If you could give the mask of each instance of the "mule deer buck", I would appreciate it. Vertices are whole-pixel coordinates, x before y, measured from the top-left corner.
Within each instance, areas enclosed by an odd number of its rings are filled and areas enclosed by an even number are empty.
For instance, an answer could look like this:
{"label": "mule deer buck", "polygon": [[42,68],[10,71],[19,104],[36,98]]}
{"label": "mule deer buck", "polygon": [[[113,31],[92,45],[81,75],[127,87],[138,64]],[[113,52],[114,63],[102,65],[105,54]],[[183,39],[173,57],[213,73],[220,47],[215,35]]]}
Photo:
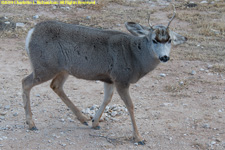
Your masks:
{"label": "mule deer buck", "polygon": [[129,94],[129,88],[130,84],[135,83],[146,74],[155,69],[160,62],[167,62],[169,59],[169,55],[171,47],[171,41],[176,45],[183,43],[188,39],[170,30],[169,26],[175,16],[175,7],[174,9],[174,14],[167,26],[159,25],[153,26],[149,23],[150,27],[145,27],[139,24],[132,22],[126,22],[125,25],[127,29],[132,35],[118,31],[97,29],[88,27],[53,21],[48,21],[37,24],[34,28],[29,31],[26,40],[26,50],[30,59],[33,72],[22,80],[23,96],[24,107],[26,116],[26,122],[29,126],[29,130],[37,130],[34,122],[32,119],[32,114],[30,104],[30,90],[35,86],[51,79],[53,79],[50,86],[53,90],[72,111],[80,122],[87,125],[88,118],[84,116],[81,112],[70,100],[63,91],[63,85],[69,75],[88,80],[99,80],[104,82],[104,100],[98,111],[92,120],[92,127],[95,129],[100,129],[99,121],[106,106],[111,100],[113,93],[115,87],[122,100],[123,100],[127,108],[131,118],[133,129],[133,135],[134,141],[141,145],[145,144],[145,140],[140,135],[137,128],[134,115],[134,106]]}

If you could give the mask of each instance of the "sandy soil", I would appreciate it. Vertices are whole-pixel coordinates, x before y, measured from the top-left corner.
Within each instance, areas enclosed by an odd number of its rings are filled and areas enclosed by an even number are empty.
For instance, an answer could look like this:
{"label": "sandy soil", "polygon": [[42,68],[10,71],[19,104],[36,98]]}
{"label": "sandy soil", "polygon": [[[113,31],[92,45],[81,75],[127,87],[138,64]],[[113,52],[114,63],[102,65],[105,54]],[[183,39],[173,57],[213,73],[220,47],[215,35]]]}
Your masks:
{"label": "sandy soil", "polygon": [[[167,63],[159,65],[159,67],[144,77],[137,83],[131,86],[130,92],[135,106],[135,116],[139,131],[146,141],[146,145],[142,146],[137,146],[133,144],[132,137],[132,128],[129,115],[126,113],[120,116],[116,116],[114,120],[110,120],[101,122],[101,130],[94,130],[90,128],[91,122],[89,122],[89,127],[83,125],[76,119],[72,113],[50,88],[50,82],[45,83],[32,89],[31,96],[31,106],[35,122],[39,130],[37,131],[29,131],[26,125],[21,93],[21,80],[31,72],[28,58],[24,49],[25,37],[25,33],[35,23],[43,20],[68,17],[68,22],[75,22],[80,19],[81,24],[111,28],[125,31],[123,24],[130,17],[118,15],[124,11],[128,16],[132,10],[134,20],[140,19],[143,24],[147,25],[146,19],[138,18],[141,9],[154,9],[155,13],[152,14],[153,24],[167,24],[167,16],[171,11],[161,10],[169,4],[165,1],[159,1],[157,2],[144,2],[141,4],[132,6],[114,3],[110,3],[105,7],[100,10],[73,7],[69,10],[64,10],[59,7],[52,9],[52,6],[41,7],[41,6],[24,9],[20,6],[0,6],[3,11],[0,12],[0,16],[27,18],[31,18],[26,25],[27,30],[17,30],[11,34],[2,31],[0,45],[0,149],[4,150],[15,149],[68,149],[135,149],[176,150],[213,149],[220,150],[225,149],[225,72],[220,70],[215,70],[216,65],[224,65],[224,53],[218,56],[216,55],[219,51],[224,52],[224,36],[220,37],[212,36],[208,38],[203,38],[190,39],[186,44],[172,49],[172,60]],[[79,80],[70,76],[64,87],[67,94],[75,104],[81,109],[89,107],[95,104],[100,105],[103,98],[103,83],[99,82]],[[189,36],[194,35],[198,29],[190,22],[176,19],[171,27],[180,33]],[[113,101],[108,105],[119,104],[124,105],[116,92],[114,92]],[[40,15],[40,20],[32,20],[33,13]],[[89,23],[85,18],[87,15],[92,17]],[[188,12],[192,10],[181,9],[176,11]],[[118,7],[122,8],[121,12],[113,10]],[[207,53],[201,57],[196,58],[200,53]],[[164,77],[160,76],[161,72],[167,75]],[[224,21],[224,13],[220,19]],[[73,14],[76,18],[70,20]],[[209,23],[213,18],[208,18]],[[112,13],[112,16],[106,16]],[[139,7],[137,11],[135,7]],[[213,53],[210,51],[217,51]]]}

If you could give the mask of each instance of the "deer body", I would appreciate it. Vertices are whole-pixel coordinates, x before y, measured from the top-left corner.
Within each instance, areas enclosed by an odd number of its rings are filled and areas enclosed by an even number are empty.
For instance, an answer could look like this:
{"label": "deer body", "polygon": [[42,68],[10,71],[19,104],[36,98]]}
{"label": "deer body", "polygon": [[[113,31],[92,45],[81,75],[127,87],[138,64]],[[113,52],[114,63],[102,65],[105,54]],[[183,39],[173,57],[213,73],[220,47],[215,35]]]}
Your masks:
{"label": "deer body", "polygon": [[165,62],[169,60],[169,54],[171,46],[171,41],[176,44],[184,43],[187,39],[184,37],[168,29],[168,26],[156,26],[148,28],[132,22],[126,22],[126,27],[133,35],[117,31],[104,30],[53,21],[48,21],[37,24],[34,28],[29,31],[26,41],[26,49],[31,62],[33,72],[22,80],[24,109],[26,114],[26,121],[29,126],[29,129],[33,130],[37,129],[32,119],[32,115],[30,105],[30,90],[35,86],[51,79],[53,79],[50,86],[54,91],[73,112],[81,123],[88,125],[87,123],[90,119],[86,118],[74,104],[70,100],[63,91],[63,85],[69,75],[72,75],[78,78],[89,80],[100,80],[104,82],[104,97],[103,102],[92,121],[92,127],[99,130],[99,120],[106,106],[110,102],[115,88],[128,109],[131,119],[133,127],[133,133],[134,141],[144,145],[144,140],[139,134],[134,117],[134,107],[129,94],[129,87],[131,83],[135,83],[142,77],[154,69],[160,62],[160,61]]}
{"label": "deer body", "polygon": [[100,80],[108,83],[121,82],[127,84],[136,82],[147,73],[155,68],[160,62],[158,58],[154,57],[153,52],[149,48],[147,40],[145,37],[137,37],[124,33],[116,31],[103,31],[99,29],[67,24],[59,22],[52,21],[50,22],[43,22],[37,25],[33,30],[32,37],[29,42],[28,51],[33,68],[35,68],[34,75],[38,76],[47,71],[54,75],[60,72],[65,71],[78,78],[89,80]]}

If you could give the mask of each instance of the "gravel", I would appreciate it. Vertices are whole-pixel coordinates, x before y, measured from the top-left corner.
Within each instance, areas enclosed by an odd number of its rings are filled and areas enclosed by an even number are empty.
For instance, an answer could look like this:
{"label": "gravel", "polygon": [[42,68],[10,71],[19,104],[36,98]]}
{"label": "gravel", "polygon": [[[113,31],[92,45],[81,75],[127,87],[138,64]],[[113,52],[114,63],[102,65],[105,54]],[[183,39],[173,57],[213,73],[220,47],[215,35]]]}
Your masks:
{"label": "gravel", "polygon": [[[115,120],[114,118],[117,116],[128,114],[128,111],[126,107],[125,106],[117,105],[112,105],[110,106],[106,106],[105,110],[104,111],[100,120],[101,121],[108,120],[112,120],[116,121]],[[90,117],[91,118],[93,118],[97,112],[100,107],[101,106],[96,105],[92,105],[94,106],[91,106],[82,110],[82,114],[83,113]]]}

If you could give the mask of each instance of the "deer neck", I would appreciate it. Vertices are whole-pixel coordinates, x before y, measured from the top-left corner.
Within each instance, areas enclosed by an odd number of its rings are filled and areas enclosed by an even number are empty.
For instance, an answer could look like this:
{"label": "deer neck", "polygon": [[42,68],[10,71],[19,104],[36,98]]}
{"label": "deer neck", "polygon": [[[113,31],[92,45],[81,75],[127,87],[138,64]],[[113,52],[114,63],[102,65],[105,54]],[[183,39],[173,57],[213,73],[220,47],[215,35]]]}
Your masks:
{"label": "deer neck", "polygon": [[160,61],[155,55],[151,47],[151,43],[149,43],[148,39],[146,37],[140,38],[134,42],[138,43],[136,48],[135,53],[137,56],[136,58],[139,63],[139,71],[140,77],[142,77],[151,71],[155,69],[160,62]]}

